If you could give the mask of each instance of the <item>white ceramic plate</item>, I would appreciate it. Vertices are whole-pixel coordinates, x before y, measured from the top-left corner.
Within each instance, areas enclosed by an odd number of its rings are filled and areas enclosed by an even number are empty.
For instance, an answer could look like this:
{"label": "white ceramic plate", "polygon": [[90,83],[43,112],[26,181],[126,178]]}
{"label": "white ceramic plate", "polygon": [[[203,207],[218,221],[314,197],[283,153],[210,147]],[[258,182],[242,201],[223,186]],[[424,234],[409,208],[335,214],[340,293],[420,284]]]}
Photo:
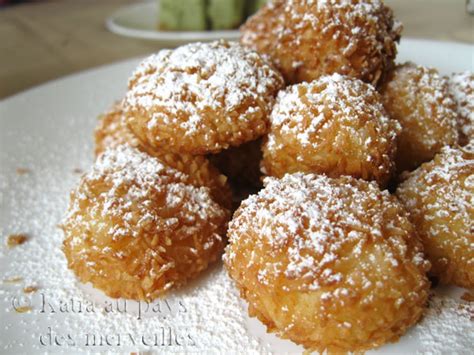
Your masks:
{"label": "white ceramic plate", "polygon": [[239,38],[239,31],[235,30],[205,31],[161,31],[157,29],[158,19],[158,10],[157,1],[152,1],[126,6],[119,9],[108,18],[106,20],[106,26],[110,31],[120,35],[131,37],[154,40],[169,43],[176,43],[196,41],[209,41],[221,39],[226,39],[231,40]]}
{"label": "white ceramic plate", "polygon": [[[60,248],[62,235],[56,226],[67,206],[69,191],[77,182],[79,177],[75,169],[87,170],[92,162],[93,139],[92,135],[97,116],[124,94],[127,79],[140,59],[134,59],[88,71],[45,84],[0,102],[0,235],[5,236],[11,233],[27,233],[31,239],[23,245],[10,250],[2,243],[0,247],[0,281],[19,275],[23,280],[13,284],[0,282],[0,353],[36,352],[40,351],[72,353],[82,351],[134,351],[139,350],[243,353],[250,348],[257,352],[302,352],[301,348],[289,342],[268,334],[259,322],[246,316],[245,305],[239,300],[221,266],[217,265],[204,276],[184,289],[170,294],[167,299],[171,301],[184,300],[189,313],[180,318],[163,319],[164,324],[180,327],[184,325],[196,336],[198,347],[182,348],[162,348],[123,344],[119,347],[105,344],[92,347],[80,342],[68,346],[54,344],[55,335],[68,334],[75,338],[94,325],[92,331],[115,332],[144,332],[156,327],[158,323],[155,314],[139,321],[132,321],[124,316],[109,316],[58,311],[58,300],[70,300],[73,296],[85,301],[107,302],[108,298],[94,289],[79,284],[67,269]],[[437,67],[443,73],[473,69],[473,47],[467,45],[404,39],[400,45],[398,61],[412,60],[418,63]],[[397,343],[381,347],[375,353],[451,352],[453,344],[474,342],[474,321],[472,327],[456,333],[448,339],[434,339],[431,345],[421,338],[429,336],[416,326]],[[40,290],[32,296],[24,295],[21,288],[39,281]],[[49,304],[42,313],[41,292],[52,301],[56,312],[52,314]],[[453,287],[437,291],[456,299],[462,291]],[[15,313],[13,306],[33,304],[31,313]],[[436,331],[443,330],[444,324],[434,324]],[[136,307],[131,307],[132,319],[136,314]],[[29,169],[24,175],[18,168]],[[50,327],[54,334],[47,335]]]}

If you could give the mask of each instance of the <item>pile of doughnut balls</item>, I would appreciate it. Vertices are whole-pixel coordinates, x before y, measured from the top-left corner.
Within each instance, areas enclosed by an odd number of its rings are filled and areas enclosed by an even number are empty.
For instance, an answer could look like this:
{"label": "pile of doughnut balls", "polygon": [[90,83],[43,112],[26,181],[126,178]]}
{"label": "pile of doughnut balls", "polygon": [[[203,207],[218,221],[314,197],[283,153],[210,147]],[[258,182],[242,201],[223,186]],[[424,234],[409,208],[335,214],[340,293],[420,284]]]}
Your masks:
{"label": "pile of doughnut balls", "polygon": [[273,0],[241,26],[240,43],[222,41],[186,44],[173,50],[163,50],[144,60],[130,77],[126,95],[101,117],[95,133],[97,161],[72,193],[69,209],[62,225],[65,236],[63,248],[70,268],[83,283],[90,282],[111,297],[152,300],[194,278],[223,255],[225,268],[249,306],[249,315],[257,317],[271,331],[312,351],[347,352],[364,351],[398,339],[422,317],[430,289],[429,276],[445,283],[474,289],[474,116],[474,74],[467,72],[444,77],[437,70],[412,63],[394,64],[402,27],[383,2],[364,0]]}

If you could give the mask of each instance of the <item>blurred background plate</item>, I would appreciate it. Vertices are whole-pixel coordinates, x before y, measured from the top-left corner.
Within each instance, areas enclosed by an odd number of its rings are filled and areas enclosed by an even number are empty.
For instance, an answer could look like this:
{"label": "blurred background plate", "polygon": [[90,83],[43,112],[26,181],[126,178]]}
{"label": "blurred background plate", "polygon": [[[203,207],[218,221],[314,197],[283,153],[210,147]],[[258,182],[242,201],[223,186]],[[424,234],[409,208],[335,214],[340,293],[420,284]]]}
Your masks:
{"label": "blurred background plate", "polygon": [[233,40],[239,38],[239,30],[207,31],[160,31],[157,26],[158,22],[158,1],[148,1],[142,3],[126,6],[119,9],[106,19],[106,26],[112,32],[123,36],[153,40],[175,44],[196,41],[209,41],[221,39]]}

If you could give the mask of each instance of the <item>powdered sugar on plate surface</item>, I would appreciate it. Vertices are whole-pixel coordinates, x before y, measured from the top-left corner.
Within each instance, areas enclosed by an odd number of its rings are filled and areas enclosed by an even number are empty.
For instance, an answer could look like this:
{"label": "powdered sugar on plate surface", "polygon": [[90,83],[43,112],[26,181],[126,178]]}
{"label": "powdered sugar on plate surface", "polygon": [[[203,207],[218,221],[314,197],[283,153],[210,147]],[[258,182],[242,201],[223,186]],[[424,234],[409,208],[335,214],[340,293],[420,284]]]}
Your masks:
{"label": "powdered sugar on plate surface", "polygon": [[438,289],[433,294],[423,320],[413,331],[414,335],[419,337],[419,341],[421,348],[417,353],[424,354],[441,354],[445,353],[460,354],[467,354],[471,353],[474,342],[474,306],[472,302],[465,301],[456,299],[445,293],[447,289]]}
{"label": "powdered sugar on plate surface", "polygon": [[[64,236],[57,226],[66,211],[70,191],[79,181],[79,170],[87,171],[92,163],[92,135],[96,116],[123,94],[127,77],[138,62],[130,61],[63,80],[0,103],[0,232],[4,241],[9,234],[24,233],[30,238],[25,243],[10,249],[3,241],[0,246],[0,351],[9,353],[49,351],[69,353],[79,351],[135,351],[139,350],[212,353],[232,352],[237,353],[266,353],[272,351],[302,352],[301,348],[266,333],[263,326],[256,319],[249,319],[234,287],[219,262],[195,282],[149,305],[128,301],[126,313],[124,300],[115,301],[86,285],[79,284],[66,266],[66,260],[60,248]],[[459,299],[460,289],[448,288],[444,290],[436,290],[424,320],[397,343],[380,348],[373,353],[415,352],[438,354],[445,352],[462,354],[468,352],[474,342],[473,304]],[[38,286],[38,292],[24,293],[23,287]],[[17,168],[27,169],[27,173],[17,174]]]}

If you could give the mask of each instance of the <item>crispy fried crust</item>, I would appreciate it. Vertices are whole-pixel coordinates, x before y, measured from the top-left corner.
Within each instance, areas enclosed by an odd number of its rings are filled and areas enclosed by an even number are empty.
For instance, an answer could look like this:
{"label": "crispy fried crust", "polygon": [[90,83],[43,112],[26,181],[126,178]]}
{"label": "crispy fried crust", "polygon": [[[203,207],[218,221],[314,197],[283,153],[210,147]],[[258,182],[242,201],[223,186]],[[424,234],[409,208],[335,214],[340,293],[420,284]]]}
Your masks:
{"label": "crispy fried crust", "polygon": [[474,151],[467,148],[452,148],[446,147],[430,162],[424,164],[406,177],[405,181],[397,189],[397,195],[409,211],[411,219],[418,231],[426,253],[433,266],[432,273],[440,278],[442,283],[452,283],[462,287],[474,288]]}
{"label": "crispy fried crust", "polygon": [[141,144],[137,137],[129,130],[125,123],[123,113],[123,101],[119,101],[114,103],[112,107],[98,117],[98,122],[94,132],[95,146],[95,150],[94,150],[96,157],[108,149],[114,148],[121,145],[126,144],[132,147],[141,148]]}
{"label": "crispy fried crust", "polygon": [[322,352],[326,350],[335,352],[364,351],[398,339],[411,326],[420,318],[428,296],[429,282],[425,274],[430,264],[423,259],[422,247],[404,209],[387,191],[381,192],[376,184],[348,177],[334,178],[318,175],[296,173],[286,175],[283,179],[267,178],[265,188],[245,201],[235,213],[228,230],[229,243],[224,256],[225,266],[240,291],[241,296],[249,302],[249,315],[258,317],[266,326],[269,331],[302,345],[309,350]]}
{"label": "crispy fried crust", "polygon": [[456,105],[450,94],[446,78],[440,76],[436,69],[416,65],[412,63],[406,63],[398,66],[389,76],[387,81],[383,86],[381,90],[385,108],[390,116],[401,124],[402,130],[398,140],[398,151],[396,159],[397,170],[400,172],[417,168],[422,163],[431,160],[434,156],[443,146],[456,144],[458,140],[457,124],[458,116],[456,110]]}
{"label": "crispy fried crust", "polygon": [[190,176],[193,184],[199,187],[206,186],[210,188],[212,195],[215,200],[226,208],[231,208],[232,202],[232,192],[227,180],[226,176],[221,174],[219,170],[204,156],[193,156],[189,154],[179,154],[166,151],[162,149],[156,149],[148,146],[144,143],[140,142],[136,136],[129,130],[125,123],[123,115],[123,102],[118,102],[109,111],[99,117],[99,122],[95,132],[95,152],[97,156],[107,149],[113,148],[125,144],[134,147],[151,155],[159,159],[164,163]]}
{"label": "crispy fried crust", "polygon": [[367,180],[375,180],[384,188],[394,172],[393,160],[396,152],[396,139],[400,128],[398,123],[387,116],[379,94],[372,86],[359,80],[337,74],[328,76],[324,76],[310,83],[303,83],[292,86],[279,93],[277,100],[270,117],[270,132],[264,141],[262,167],[263,172],[272,176],[281,177],[285,174],[300,171],[304,172],[323,173],[333,177],[349,175]]}
{"label": "crispy fried crust", "polygon": [[188,176],[165,165],[159,160],[128,146],[120,146],[112,150],[107,150],[98,158],[91,171],[83,177],[78,187],[72,193],[68,213],[62,225],[65,235],[63,248],[69,266],[83,283],[90,282],[109,296],[150,300],[162,294],[171,288],[180,286],[200,273],[221,254],[224,244],[223,240],[230,212],[213,201],[208,188],[194,186]]}
{"label": "crispy fried crust", "polygon": [[393,18],[392,11],[382,3],[363,0],[343,1],[274,0],[249,19],[241,28],[241,43],[270,57],[286,79],[287,83],[309,82],[325,74],[339,73],[355,77],[376,85],[393,65],[396,54],[396,43],[399,39],[402,28],[401,24]]}
{"label": "crispy fried crust", "polygon": [[450,91],[457,104],[458,121],[459,139],[459,143],[462,145],[466,145],[469,141],[474,139],[474,73],[468,71],[452,74],[449,79],[449,85]]}
{"label": "crispy fried crust", "polygon": [[134,73],[129,82],[129,88],[124,103],[127,124],[137,137],[148,146],[157,149],[165,149],[179,153],[198,154],[216,153],[231,146],[235,146],[257,139],[267,131],[269,113],[273,104],[276,93],[284,84],[283,79],[279,73],[256,52],[244,48],[237,43],[218,41],[211,43],[193,43],[182,46],[174,50],[163,50],[142,62]]}

